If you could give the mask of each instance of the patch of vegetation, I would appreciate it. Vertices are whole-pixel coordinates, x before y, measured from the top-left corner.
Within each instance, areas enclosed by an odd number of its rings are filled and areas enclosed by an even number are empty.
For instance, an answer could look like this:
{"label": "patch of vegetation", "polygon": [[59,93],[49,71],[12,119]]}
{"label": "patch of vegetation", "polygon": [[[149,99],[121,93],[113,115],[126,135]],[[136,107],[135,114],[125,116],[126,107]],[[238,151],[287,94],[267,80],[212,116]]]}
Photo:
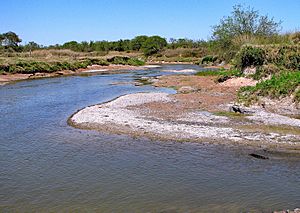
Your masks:
{"label": "patch of vegetation", "polygon": [[197,72],[195,75],[200,76],[211,76],[228,77],[234,77],[232,76],[238,77],[242,75],[242,74],[240,70],[233,69],[235,70],[226,70],[223,68],[215,70],[205,70]]}
{"label": "patch of vegetation", "polygon": [[255,47],[249,46],[244,46],[238,53],[235,58],[236,58],[236,60],[235,62],[237,67],[241,69],[243,69],[246,67],[255,66],[255,67],[263,65],[265,60],[265,53],[263,49]]}
{"label": "patch of vegetation", "polygon": [[268,65],[263,65],[256,68],[256,72],[253,75],[249,76],[256,80],[259,80],[270,76],[276,74],[280,73],[283,70],[281,69],[277,66],[273,64],[266,64]]}
{"label": "patch of vegetation", "polygon": [[297,127],[287,126],[289,125],[282,125],[278,126],[274,125],[260,125],[254,124],[256,125],[241,125],[237,126],[237,128],[242,130],[246,130],[250,132],[254,132],[271,133],[288,134],[300,135],[299,130]]}
{"label": "patch of vegetation", "polygon": [[[263,65],[272,65],[274,70],[276,66],[283,69],[294,70],[300,70],[300,46],[298,45],[247,45],[242,47],[235,57],[234,62],[236,66],[241,69],[252,66],[259,67]],[[270,69],[267,69],[268,73]]]}
{"label": "patch of vegetation", "polygon": [[143,50],[145,56],[149,56],[157,53],[163,49],[163,48],[167,46],[167,42],[166,39],[159,36],[151,36],[146,39],[142,45],[141,49]]}
{"label": "patch of vegetation", "polygon": [[226,111],[218,111],[220,112],[215,112],[212,114],[219,116],[223,116],[236,118],[239,117],[244,118],[242,117],[250,116],[249,114],[245,114],[232,112]]}
{"label": "patch of vegetation", "polygon": [[145,62],[136,58],[132,58],[125,56],[117,56],[113,57],[109,59],[107,59],[108,62],[114,64],[126,65],[137,66],[141,66],[145,64]]}
{"label": "patch of vegetation", "polygon": [[[111,63],[103,59],[96,59],[92,58],[92,59],[87,58],[79,60],[67,62],[68,61],[52,61],[48,62],[38,61],[31,61],[19,60],[14,63],[8,64],[4,64],[0,65],[0,72],[16,73],[31,74],[39,72],[51,73],[53,72],[65,70],[70,70],[74,71],[82,68],[86,68],[91,65],[95,65],[108,66]],[[137,66],[144,65],[143,61],[133,58],[129,58],[123,59],[126,57],[116,57],[110,62],[116,64],[120,64]]]}
{"label": "patch of vegetation", "polygon": [[128,61],[128,65],[135,66],[141,66],[145,65],[145,61],[139,60],[141,59],[134,58],[130,58]]}
{"label": "patch of vegetation", "polygon": [[288,96],[293,95],[294,101],[300,103],[300,94],[299,90],[300,80],[300,71],[294,72],[285,71],[279,74],[272,76],[270,80],[263,81],[259,83],[255,86],[249,86],[240,88],[238,95],[239,100],[247,104],[251,104],[258,101],[259,96],[263,96],[277,99]]}
{"label": "patch of vegetation", "polygon": [[199,64],[207,64],[216,62],[218,58],[217,56],[216,56],[209,55],[205,56],[200,60]]}
{"label": "patch of vegetation", "polygon": [[195,74],[195,75],[200,76],[217,76],[217,77],[216,81],[220,83],[225,81],[233,77],[238,77],[242,76],[242,74],[240,70],[226,70],[223,68],[216,70],[210,70],[200,71]]}

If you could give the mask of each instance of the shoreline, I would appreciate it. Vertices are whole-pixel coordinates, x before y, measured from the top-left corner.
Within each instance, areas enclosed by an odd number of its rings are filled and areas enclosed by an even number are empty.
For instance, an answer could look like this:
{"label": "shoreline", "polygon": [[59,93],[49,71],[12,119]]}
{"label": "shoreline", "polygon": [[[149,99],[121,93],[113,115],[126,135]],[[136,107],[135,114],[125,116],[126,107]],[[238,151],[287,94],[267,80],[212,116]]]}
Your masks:
{"label": "shoreline", "polygon": [[[10,74],[0,74],[0,87],[7,84],[25,80],[39,79],[46,78],[66,76],[83,75],[87,74],[89,75],[102,73],[113,74],[117,71],[123,71],[138,70],[142,68],[145,69],[160,67],[160,65],[168,65],[166,64],[174,65],[179,64],[188,65],[194,63],[188,62],[174,62],[154,61],[150,61],[145,64],[147,65],[139,66],[123,65],[119,65],[111,64],[107,66],[95,65],[91,65],[84,69],[79,69],[74,71],[70,70],[63,70],[50,73],[43,72],[39,72],[32,74],[24,74],[20,73]],[[223,68],[228,69],[228,67],[222,66],[203,66],[203,68],[212,69],[219,69]],[[179,71],[174,71],[174,73],[183,73],[185,72]],[[186,72],[190,73],[190,70],[186,70]]]}
{"label": "shoreline", "polygon": [[121,71],[138,70],[142,68],[147,69],[148,69],[147,66],[140,66],[120,65],[116,65],[112,64],[107,66],[95,65],[88,66],[87,68],[83,69],[79,69],[74,71],[70,70],[66,70],[58,71],[51,73],[40,72],[32,74],[18,74],[20,73],[12,74],[0,75],[0,86],[6,85],[7,84],[25,80],[39,79],[44,78],[59,77],[63,76],[82,75],[89,75],[103,73],[112,74],[116,72],[117,71]]}
{"label": "shoreline", "polygon": [[[180,142],[191,142],[212,143],[224,145],[240,145],[275,150],[284,150],[284,152],[300,153],[300,134],[290,134],[266,132],[248,129],[237,128],[227,117],[215,115],[204,111],[186,113],[182,114],[176,118],[171,119],[167,119],[156,114],[157,110],[152,110],[146,105],[155,103],[166,104],[170,103],[173,104],[177,101],[173,96],[165,93],[136,93],[134,94],[124,95],[107,102],[87,107],[79,110],[69,117],[68,124],[76,128],[101,131],[116,134],[124,134],[136,137],[146,137],[151,139],[168,140],[174,140]],[[296,132],[299,127],[297,122],[296,127]]]}

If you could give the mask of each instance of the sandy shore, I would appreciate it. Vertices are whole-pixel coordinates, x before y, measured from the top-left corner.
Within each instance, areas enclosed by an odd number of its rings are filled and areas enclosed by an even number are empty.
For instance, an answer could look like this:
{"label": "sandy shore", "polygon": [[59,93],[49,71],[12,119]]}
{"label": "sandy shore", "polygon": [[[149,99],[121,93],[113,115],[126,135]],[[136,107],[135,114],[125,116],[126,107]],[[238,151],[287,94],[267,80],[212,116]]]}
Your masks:
{"label": "sandy shore", "polygon": [[[287,117],[276,117],[276,115],[258,110],[252,113],[251,119],[239,120],[239,123],[226,116],[222,116],[203,110],[199,110],[185,111],[170,115],[165,115],[164,110],[160,110],[160,106],[153,109],[153,105],[161,106],[171,104],[175,106],[179,103],[174,96],[163,93],[138,93],[123,96],[106,103],[92,106],[82,109],[70,117],[69,122],[73,126],[85,129],[93,129],[115,133],[128,134],[136,136],[143,136],[162,139],[182,141],[190,141],[211,142],[223,144],[235,144],[254,145],[270,147],[282,147],[294,149],[300,149],[300,120]],[[264,126],[267,119],[267,125],[279,126],[283,124],[290,128],[285,128],[286,132],[277,131],[271,132],[259,127]],[[254,129],[249,126],[254,124],[259,129]]]}

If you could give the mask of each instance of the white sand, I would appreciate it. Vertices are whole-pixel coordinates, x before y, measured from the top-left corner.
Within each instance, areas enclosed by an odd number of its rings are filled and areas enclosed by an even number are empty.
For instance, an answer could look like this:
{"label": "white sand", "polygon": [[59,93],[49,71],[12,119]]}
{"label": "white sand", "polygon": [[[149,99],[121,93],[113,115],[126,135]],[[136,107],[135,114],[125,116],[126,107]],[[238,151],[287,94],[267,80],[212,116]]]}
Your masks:
{"label": "white sand", "polygon": [[107,69],[100,69],[96,70],[86,70],[82,72],[88,73],[101,72],[110,71]]}
{"label": "white sand", "polygon": [[191,73],[198,72],[196,70],[192,69],[184,69],[182,70],[162,70],[165,72],[182,73]]}
{"label": "white sand", "polygon": [[[125,127],[130,128],[132,132],[145,131],[154,136],[159,136],[163,138],[171,138],[170,137],[178,139],[199,139],[203,138],[220,139],[223,141],[239,141],[244,140],[270,142],[273,143],[287,143],[292,144],[300,142],[300,135],[283,135],[275,133],[268,133],[248,132],[228,127],[222,127],[222,123],[228,123],[228,118],[223,116],[216,116],[210,113],[199,112],[197,113],[189,113],[184,116],[183,117],[173,121],[167,121],[157,118],[149,116],[143,116],[136,108],[132,110],[132,106],[136,106],[151,102],[170,102],[175,101],[165,93],[136,93],[122,96],[110,102],[98,105],[87,107],[74,114],[71,118],[71,121],[78,126],[96,125],[101,126],[110,125],[118,127]],[[211,124],[218,124],[214,126]]]}
{"label": "white sand", "polygon": [[146,65],[142,66],[142,68],[160,68],[162,66],[158,65]]}

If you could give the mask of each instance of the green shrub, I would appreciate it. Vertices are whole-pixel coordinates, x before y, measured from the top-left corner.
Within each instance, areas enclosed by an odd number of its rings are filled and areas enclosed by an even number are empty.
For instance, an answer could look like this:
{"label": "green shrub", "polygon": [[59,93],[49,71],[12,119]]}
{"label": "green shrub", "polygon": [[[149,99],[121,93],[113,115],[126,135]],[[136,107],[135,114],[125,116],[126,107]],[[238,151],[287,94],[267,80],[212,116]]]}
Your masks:
{"label": "green shrub", "polygon": [[136,58],[130,58],[126,56],[116,56],[114,57],[106,60],[109,62],[113,64],[128,65],[136,66],[140,66],[145,64],[145,62],[140,60]]}
{"label": "green shrub", "polygon": [[107,61],[113,64],[119,64],[124,65],[128,64],[129,57],[125,56],[124,57],[120,56],[116,56],[114,57],[113,57],[109,59],[107,59]]}
{"label": "green shrub", "polygon": [[109,64],[109,62],[105,60],[101,59],[91,59],[91,63],[94,64],[104,66],[108,66]]}
{"label": "green shrub", "polygon": [[253,66],[260,66],[264,64],[265,58],[265,52],[263,49],[256,47],[248,46],[244,46],[237,54],[235,59],[236,65],[237,67],[242,69],[246,67]]}
{"label": "green shrub", "polygon": [[218,58],[217,56],[208,55],[204,57],[203,57],[200,62],[200,64],[214,63]]}
{"label": "green shrub", "polygon": [[279,67],[290,70],[300,70],[300,45],[291,45],[283,44],[281,45],[269,45],[243,46],[237,54],[234,59],[236,67],[242,69],[248,66],[254,66],[258,67],[264,64],[266,65],[273,64]]}
{"label": "green shrub", "polygon": [[17,65],[13,65],[9,67],[9,72],[14,73],[26,73],[26,70],[22,67]]}
{"label": "green shrub", "polygon": [[128,61],[128,65],[135,66],[141,66],[145,65],[145,62],[136,58],[130,58]]}
{"label": "green shrub", "polygon": [[195,75],[200,76],[231,76],[229,77],[234,76],[238,77],[242,75],[241,71],[234,69],[236,70],[227,70],[223,69],[219,69],[217,70],[206,70],[197,72]]}

